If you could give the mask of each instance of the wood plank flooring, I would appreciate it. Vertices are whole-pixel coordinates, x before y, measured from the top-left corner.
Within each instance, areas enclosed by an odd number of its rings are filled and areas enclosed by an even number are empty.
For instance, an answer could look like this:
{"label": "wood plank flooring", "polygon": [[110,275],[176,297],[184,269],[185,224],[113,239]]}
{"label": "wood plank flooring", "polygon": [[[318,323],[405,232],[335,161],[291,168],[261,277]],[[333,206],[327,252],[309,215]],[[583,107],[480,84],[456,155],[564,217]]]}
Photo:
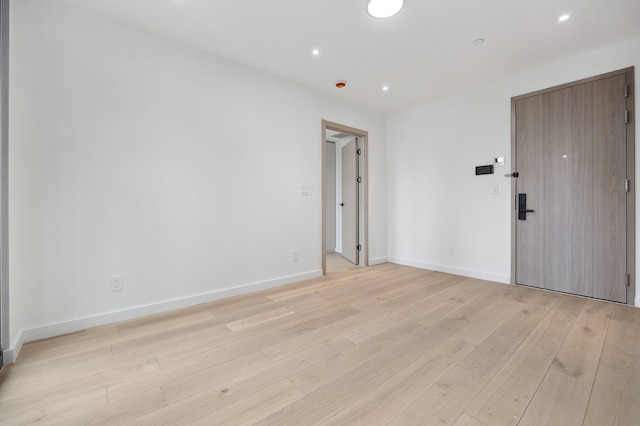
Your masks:
{"label": "wood plank flooring", "polygon": [[327,273],[348,272],[358,270],[362,267],[355,265],[345,258],[339,253],[327,253],[326,258],[326,263]]}
{"label": "wood plank flooring", "polygon": [[365,268],[351,267],[333,258],[327,277],[103,327],[25,345],[16,364],[5,368],[0,375],[0,424],[251,425],[625,425],[640,425],[640,309],[522,287],[499,284],[391,264]]}

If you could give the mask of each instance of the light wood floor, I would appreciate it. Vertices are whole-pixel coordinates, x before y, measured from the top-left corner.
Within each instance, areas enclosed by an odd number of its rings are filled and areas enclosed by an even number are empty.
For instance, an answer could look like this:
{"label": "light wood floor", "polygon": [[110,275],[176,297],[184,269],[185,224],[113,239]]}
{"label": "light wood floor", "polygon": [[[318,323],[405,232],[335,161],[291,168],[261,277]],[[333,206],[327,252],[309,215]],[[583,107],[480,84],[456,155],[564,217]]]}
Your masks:
{"label": "light wood floor", "polygon": [[356,271],[362,269],[362,267],[355,265],[348,260],[339,253],[328,253],[326,256],[326,266],[328,274],[335,273]]}
{"label": "light wood floor", "polygon": [[4,369],[0,378],[0,422],[7,424],[59,424],[72,425],[109,424],[156,425],[164,424],[239,425],[445,425],[640,425],[640,309],[520,287],[498,284],[388,264],[347,272],[335,272],[324,278],[207,304],[175,312],[98,328],[26,345],[16,364]]}

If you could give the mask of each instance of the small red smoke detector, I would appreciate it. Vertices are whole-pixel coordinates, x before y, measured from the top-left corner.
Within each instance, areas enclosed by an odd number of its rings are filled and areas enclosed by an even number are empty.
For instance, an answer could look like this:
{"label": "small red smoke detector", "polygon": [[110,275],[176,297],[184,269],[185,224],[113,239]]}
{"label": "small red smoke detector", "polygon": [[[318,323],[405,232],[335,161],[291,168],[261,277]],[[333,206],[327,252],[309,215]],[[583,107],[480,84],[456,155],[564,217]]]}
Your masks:
{"label": "small red smoke detector", "polygon": [[345,87],[346,86],[346,82],[344,81],[339,81],[335,83],[336,87],[340,89]]}

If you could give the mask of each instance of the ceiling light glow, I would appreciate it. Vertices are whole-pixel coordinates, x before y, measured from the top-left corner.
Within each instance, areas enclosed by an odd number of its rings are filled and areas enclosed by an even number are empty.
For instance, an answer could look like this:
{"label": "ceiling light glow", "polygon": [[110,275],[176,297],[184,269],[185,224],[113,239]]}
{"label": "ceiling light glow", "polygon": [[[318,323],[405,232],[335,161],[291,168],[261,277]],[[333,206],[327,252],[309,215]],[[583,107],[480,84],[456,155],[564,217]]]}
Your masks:
{"label": "ceiling light glow", "polygon": [[367,9],[368,14],[373,17],[382,19],[391,17],[399,13],[402,8],[404,4],[404,0],[368,0]]}
{"label": "ceiling light glow", "polygon": [[383,86],[382,89],[384,91],[388,91],[389,89],[389,87],[387,86]]}
{"label": "ceiling light glow", "polygon": [[559,22],[564,22],[570,19],[570,15],[568,14],[563,14],[558,18]]}
{"label": "ceiling light glow", "polygon": [[312,53],[314,56],[318,56],[320,53],[320,51],[318,49],[314,49],[313,51],[312,49]]}

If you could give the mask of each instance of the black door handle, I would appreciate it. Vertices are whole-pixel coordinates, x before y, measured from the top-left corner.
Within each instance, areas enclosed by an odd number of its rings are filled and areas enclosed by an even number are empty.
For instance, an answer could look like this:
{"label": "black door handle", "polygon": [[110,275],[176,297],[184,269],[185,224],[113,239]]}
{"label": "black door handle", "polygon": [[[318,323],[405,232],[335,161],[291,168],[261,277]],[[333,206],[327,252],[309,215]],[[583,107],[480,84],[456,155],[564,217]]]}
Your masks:
{"label": "black door handle", "polygon": [[518,220],[526,220],[527,213],[531,213],[535,211],[527,208],[527,197],[525,193],[520,193],[522,194],[518,194]]}
{"label": "black door handle", "polygon": [[344,203],[341,203],[338,205],[343,206],[344,206]]}

